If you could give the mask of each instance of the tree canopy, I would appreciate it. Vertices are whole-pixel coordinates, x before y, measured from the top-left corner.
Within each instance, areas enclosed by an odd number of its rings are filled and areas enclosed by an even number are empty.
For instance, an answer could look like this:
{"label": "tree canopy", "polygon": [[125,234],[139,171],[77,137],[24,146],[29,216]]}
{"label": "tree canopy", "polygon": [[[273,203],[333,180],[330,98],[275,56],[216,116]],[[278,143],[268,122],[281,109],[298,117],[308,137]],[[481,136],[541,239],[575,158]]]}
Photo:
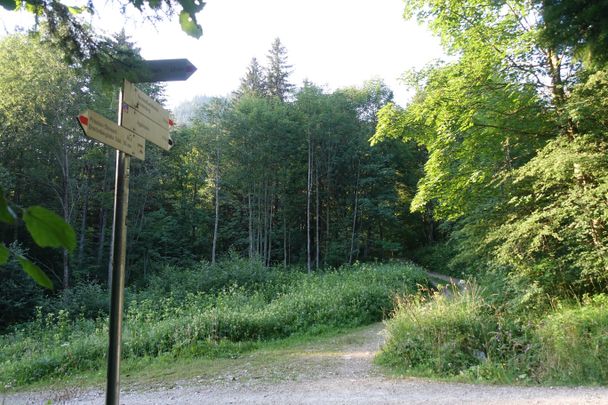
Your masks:
{"label": "tree canopy", "polygon": [[[68,62],[73,63],[83,64],[94,70],[106,81],[117,81],[116,75],[124,76],[126,71],[137,68],[138,54],[127,49],[119,50],[112,39],[100,36],[88,25],[82,17],[87,14],[91,15],[97,12],[95,4],[92,0],[84,2],[82,6],[74,6],[58,0],[0,0],[0,6],[10,11],[25,11],[31,13],[36,22],[35,32],[42,28],[42,37],[61,51]],[[126,0],[124,1],[114,1],[115,6],[124,13],[130,6],[141,13],[143,18],[154,20],[164,19],[168,15],[178,13],[180,26],[185,33],[199,39],[202,35],[202,28],[197,20],[197,15],[204,7],[206,3],[201,0]]]}
{"label": "tree canopy", "polygon": [[[608,236],[605,231],[608,211],[605,200],[606,168],[604,112],[600,111],[606,76],[601,53],[590,52],[586,61],[578,55],[582,45],[593,51],[602,37],[588,13],[596,6],[574,10],[565,6],[566,2],[546,2],[465,0],[414,0],[406,2],[406,15],[427,23],[441,37],[446,49],[456,57],[452,62],[435,64],[409,74],[409,84],[418,91],[406,109],[388,105],[381,110],[375,139],[396,138],[415,141],[427,149],[428,157],[411,209],[416,212],[432,211],[435,219],[441,221],[448,230],[448,243],[456,252],[450,264],[454,267],[468,267],[473,274],[487,270],[506,272],[514,284],[527,291],[523,297],[531,302],[544,296],[603,290],[606,286]],[[587,35],[546,36],[560,24],[566,24],[572,34],[576,25],[590,24]]]}

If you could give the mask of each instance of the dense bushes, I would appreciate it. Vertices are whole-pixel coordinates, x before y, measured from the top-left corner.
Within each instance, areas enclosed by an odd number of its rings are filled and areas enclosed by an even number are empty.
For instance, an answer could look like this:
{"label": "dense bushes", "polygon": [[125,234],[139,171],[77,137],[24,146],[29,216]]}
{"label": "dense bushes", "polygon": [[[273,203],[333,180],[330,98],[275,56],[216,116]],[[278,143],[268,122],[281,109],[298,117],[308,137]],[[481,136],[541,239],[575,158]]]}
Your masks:
{"label": "dense bushes", "polygon": [[407,374],[420,375],[432,375],[472,381],[480,380],[505,383],[544,383],[574,385],[579,384],[608,384],[608,296],[600,295],[582,302],[557,307],[544,315],[526,316],[522,313],[505,311],[503,307],[490,304],[485,294],[474,288],[449,298],[437,294],[427,299],[422,296],[411,297],[400,301],[391,320],[387,324],[388,337],[386,345],[378,358],[379,362]]}
{"label": "dense bushes", "polygon": [[[155,293],[157,287],[131,296],[129,307],[126,312],[123,336],[123,354],[125,358],[153,357],[163,354],[178,356],[215,356],[242,350],[257,341],[286,337],[295,333],[305,333],[322,328],[349,327],[377,321],[392,310],[395,294],[414,293],[417,284],[426,282],[423,272],[413,265],[391,264],[374,266],[358,265],[312,275],[297,271],[284,271],[260,268],[266,275],[251,276],[247,273],[244,281],[234,277],[229,285],[218,281],[208,292],[180,291],[176,285],[168,294],[160,295]],[[0,385],[20,385],[51,376],[64,376],[83,370],[96,369],[103,365],[107,342],[107,321],[105,317],[86,319],[84,315],[72,320],[68,311],[62,310],[55,314],[44,314],[40,312],[34,321],[20,326],[12,333],[0,338]],[[234,266],[234,275],[241,271]],[[182,276],[174,275],[175,281]]]}
{"label": "dense bushes", "polygon": [[582,303],[558,310],[546,317],[540,324],[537,331],[538,338],[541,343],[541,350],[540,357],[543,366],[539,373],[539,377],[560,383],[569,384],[580,382],[608,383],[608,295],[603,294],[590,298],[585,298]]}
{"label": "dense bushes", "polygon": [[451,300],[440,294],[432,296],[430,301],[419,295],[400,300],[393,319],[389,322],[387,330],[389,337],[381,358],[385,362],[401,368],[416,370],[423,373],[433,372],[443,376],[452,375],[461,370],[465,370],[479,363],[488,351],[488,342],[492,332],[496,330],[496,323],[487,310],[483,301],[479,299],[477,292],[467,292],[458,295],[458,299]]}

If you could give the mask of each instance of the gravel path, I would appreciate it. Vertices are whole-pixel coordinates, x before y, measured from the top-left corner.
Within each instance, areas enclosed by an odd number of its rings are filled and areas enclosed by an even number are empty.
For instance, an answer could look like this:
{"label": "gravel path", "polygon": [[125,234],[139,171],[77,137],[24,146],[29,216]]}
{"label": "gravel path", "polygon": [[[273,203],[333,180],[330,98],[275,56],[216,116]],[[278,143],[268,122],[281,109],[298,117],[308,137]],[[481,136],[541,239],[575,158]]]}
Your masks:
{"label": "gravel path", "polygon": [[[148,404],[552,404],[608,404],[608,388],[576,388],[518,387],[444,383],[412,378],[391,378],[383,376],[378,368],[372,364],[374,354],[383,342],[383,324],[376,324],[352,333],[322,342],[299,347],[277,358],[273,358],[263,368],[248,355],[235,360],[235,366],[211,379],[196,378],[149,387],[128,388],[121,395],[121,405]],[[49,400],[54,404],[62,403],[77,404],[100,404],[104,402],[104,392],[97,390],[68,389],[60,392],[30,393],[15,394],[4,398],[4,404],[42,404]]]}

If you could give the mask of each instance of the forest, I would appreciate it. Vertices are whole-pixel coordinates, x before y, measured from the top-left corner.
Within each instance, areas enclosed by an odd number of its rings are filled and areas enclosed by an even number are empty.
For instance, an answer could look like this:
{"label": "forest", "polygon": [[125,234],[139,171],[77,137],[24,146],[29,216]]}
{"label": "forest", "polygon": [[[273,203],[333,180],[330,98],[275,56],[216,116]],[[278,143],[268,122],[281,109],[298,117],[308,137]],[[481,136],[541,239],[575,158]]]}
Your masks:
{"label": "forest", "polygon": [[[404,17],[428,26],[440,39],[449,57],[403,75],[414,96],[407,105],[395,105],[391,90],[380,79],[332,91],[310,82],[292,83],[288,51],[277,37],[261,62],[253,58],[232,94],[220,98],[197,97],[175,109],[174,147],[168,152],[148,147],[145,161],[132,161],[128,219],[127,318],[131,324],[128,356],[155,356],[165,352],[204,355],[210,341],[230,343],[230,350],[242,351],[241,343],[288,336],[312,326],[351,327],[386,318],[389,339],[377,361],[402,372],[514,383],[608,383],[608,296],[608,26],[605,2],[583,2],[577,7],[562,1],[406,0]],[[74,229],[74,249],[42,249],[31,239],[24,221],[0,224],[0,236],[11,255],[0,269],[0,329],[6,350],[0,350],[0,383],[18,385],[99,367],[103,358],[101,338],[89,345],[86,336],[97,333],[107,313],[115,152],[84,136],[74,117],[88,107],[115,119],[119,88],[90,66],[72,59],[53,43],[52,33],[42,29],[36,36],[17,34],[0,38],[0,189],[14,212],[39,204],[55,212]],[[427,285],[424,269],[465,279],[474,287],[449,301],[415,288]],[[20,269],[19,257],[26,257],[47,275],[55,288],[43,289]],[[37,340],[53,359],[42,367],[36,358],[19,361],[26,343]],[[72,341],[83,361],[63,369],[64,356],[56,347],[63,341]],[[123,32],[107,40],[115,55],[139,50]],[[148,342],[142,320],[163,313]],[[141,88],[163,102],[163,85],[152,84]],[[205,311],[210,307],[226,309],[221,322]],[[185,331],[191,322],[201,322],[199,331]],[[185,315],[181,321],[170,319],[172,310]]]}
{"label": "forest", "polygon": [[[230,253],[263,261],[265,266],[303,264],[310,271],[346,263],[402,257],[406,249],[419,245],[426,229],[421,216],[407,212],[408,199],[414,192],[424,154],[413,144],[391,139],[371,148],[369,141],[375,130],[376,113],[391,97],[391,91],[380,81],[371,81],[360,87],[328,93],[308,82],[297,90],[289,81],[288,53],[277,38],[268,54],[268,67],[262,67],[254,58],[243,76],[241,85],[229,99],[213,98],[197,105],[182,105],[182,121],[172,135],[176,145],[169,153],[148,146],[146,160],[132,163],[128,222],[128,283],[145,283],[148,275],[165,265],[188,266],[201,261],[211,262]],[[117,89],[97,86],[84,72],[62,65],[61,56],[25,37],[17,36],[3,40],[3,108],[5,128],[2,151],[3,188],[15,206],[28,206],[41,203],[62,216],[76,231],[77,247],[72,253],[39,249],[20,235],[26,233],[19,226],[3,228],[6,239],[15,238],[11,249],[23,249],[36,258],[60,290],[81,283],[107,284],[114,178],[115,154],[108,148],[83,136],[74,118],[84,108],[95,108],[110,117],[116,115]],[[133,47],[125,37],[116,37],[117,46]],[[154,92],[162,97],[162,88],[150,88]],[[21,72],[19,81],[9,72]],[[32,117],[26,124],[20,117],[24,115]],[[24,78],[26,65],[32,76]],[[41,128],[34,117],[46,124]],[[7,294],[15,288],[6,286]]]}

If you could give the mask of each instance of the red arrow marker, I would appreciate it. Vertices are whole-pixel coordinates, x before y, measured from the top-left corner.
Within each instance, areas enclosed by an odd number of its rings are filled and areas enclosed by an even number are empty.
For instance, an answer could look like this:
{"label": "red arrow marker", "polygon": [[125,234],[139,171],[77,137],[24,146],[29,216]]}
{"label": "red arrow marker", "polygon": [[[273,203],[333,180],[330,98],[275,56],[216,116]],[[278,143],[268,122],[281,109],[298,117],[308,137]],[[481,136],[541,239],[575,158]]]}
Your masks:
{"label": "red arrow marker", "polygon": [[79,118],[80,123],[85,126],[88,126],[89,118],[83,115],[80,115]]}
{"label": "red arrow marker", "polygon": [[174,121],[170,119],[168,119],[168,122],[169,126],[173,126],[174,125]]}

